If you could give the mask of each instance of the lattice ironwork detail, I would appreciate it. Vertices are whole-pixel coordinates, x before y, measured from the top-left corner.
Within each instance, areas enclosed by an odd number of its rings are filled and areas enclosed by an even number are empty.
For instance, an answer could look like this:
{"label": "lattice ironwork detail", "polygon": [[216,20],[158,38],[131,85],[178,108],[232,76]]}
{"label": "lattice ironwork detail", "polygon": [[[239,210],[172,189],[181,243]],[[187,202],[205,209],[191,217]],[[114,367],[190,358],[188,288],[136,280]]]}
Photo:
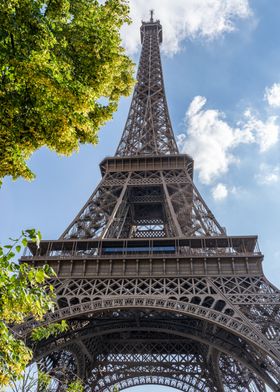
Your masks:
{"label": "lattice ironwork detail", "polygon": [[[90,321],[70,324],[72,332],[76,338],[76,349],[78,353],[83,352],[85,356],[86,370],[85,377],[89,390],[100,391],[109,391],[114,384],[124,385],[122,383],[132,378],[152,376],[176,380],[188,385],[190,391],[201,391],[201,388],[210,391],[230,390],[241,392],[245,390],[252,391],[265,391],[263,382],[269,380],[264,370],[267,365],[255,350],[246,345],[245,341],[236,338],[224,330],[217,329],[210,324],[206,325],[201,321],[194,319],[178,318],[178,315],[173,318],[166,314],[149,312],[143,313],[132,312],[123,314],[115,311],[111,314],[98,316]],[[53,349],[50,342],[46,342],[38,354],[49,360],[53,357]],[[66,335],[64,339],[60,337],[58,346],[56,341],[55,346],[64,356],[69,340],[73,342],[73,338]],[[236,344],[243,346],[243,353],[237,350]],[[223,369],[222,374],[219,369]]]}
{"label": "lattice ironwork detail", "polygon": [[61,237],[66,239],[81,238],[140,238],[175,237],[209,235],[225,235],[224,229],[220,226],[196,189],[189,174],[186,169],[182,170],[149,171],[113,173],[107,173],[96,190],[78,215]]}
{"label": "lattice ironwork detail", "polygon": [[256,236],[228,236],[209,209],[193,183],[193,161],[187,154],[179,154],[169,117],[164,88],[159,46],[162,40],[162,26],[151,17],[150,22],[143,22],[141,29],[142,49],[136,85],[126,125],[115,156],[106,158],[100,164],[102,179],[84,207],[58,240],[42,241],[38,250],[33,242],[21,260],[40,267],[46,261],[57,271],[57,277],[52,281],[57,297],[56,309],[41,321],[28,320],[15,331],[31,344],[30,333],[35,326],[68,319],[69,331],[40,342],[36,348],[33,360],[42,368],[62,381],[62,389],[77,375],[85,381],[87,392],[110,392],[115,384],[122,390],[134,385],[151,384],[166,385],[185,392],[203,391],[208,392],[265,392],[267,384],[273,391],[280,391],[280,291],[267,281],[261,268],[262,256],[258,248]]}
{"label": "lattice ironwork detail", "polygon": [[159,45],[162,39],[162,28],[159,22],[148,23],[142,23],[141,31],[142,39],[142,49],[137,77],[138,82],[135,88],[130,109],[124,131],[119,145],[116,154],[118,156],[153,155],[162,155],[178,153],[178,149],[175,141],[169,116],[165,94],[160,55]]}

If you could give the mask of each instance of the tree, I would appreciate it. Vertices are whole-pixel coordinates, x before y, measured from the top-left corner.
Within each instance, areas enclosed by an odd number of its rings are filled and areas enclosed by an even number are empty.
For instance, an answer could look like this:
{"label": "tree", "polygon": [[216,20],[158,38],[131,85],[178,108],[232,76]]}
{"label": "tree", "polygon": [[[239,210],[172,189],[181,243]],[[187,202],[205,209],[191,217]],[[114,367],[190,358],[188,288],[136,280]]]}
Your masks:
{"label": "tree", "polygon": [[128,14],[129,10],[126,0],[107,0],[102,4],[97,0],[1,0],[0,5],[0,76],[1,80],[0,93],[0,179],[7,175],[11,175],[15,179],[21,176],[29,180],[35,176],[28,167],[26,161],[35,150],[45,145],[60,154],[68,155],[79,148],[79,143],[97,143],[97,131],[111,117],[116,108],[120,96],[129,94],[133,83],[133,65],[121,46],[119,30],[123,24],[129,22]]}
{"label": "tree", "polygon": [[33,366],[29,366],[24,372],[20,380],[13,380],[10,385],[10,390],[13,392],[55,392],[59,391],[70,392],[84,392],[84,384],[82,380],[78,378],[69,382],[67,387],[64,382],[46,373],[40,371]]}
{"label": "tree", "polygon": [[[4,246],[0,246],[0,386],[4,386],[21,375],[33,356],[32,350],[26,346],[20,335],[18,336],[14,327],[18,324],[22,323],[27,317],[33,317],[38,320],[42,319],[45,313],[52,310],[54,306],[54,301],[53,288],[46,282],[54,273],[50,266],[45,265],[41,268],[34,268],[24,263],[18,264],[12,260],[21,249],[22,245],[26,246],[28,240],[36,241],[39,246],[40,237],[40,233],[32,229],[24,231],[19,239],[12,240],[12,244]],[[46,332],[40,330],[35,333],[35,337],[46,336]],[[64,328],[63,324],[60,328]]]}
{"label": "tree", "polygon": [[[82,392],[86,389],[83,381],[75,376],[74,381],[70,381],[66,387],[65,383],[61,380],[49,375],[49,374],[39,371],[31,366],[29,366],[25,371],[21,379],[17,381],[13,381],[10,386],[11,392],[56,392],[60,391],[69,392]],[[111,391],[113,392],[120,392],[116,384]]]}
{"label": "tree", "polygon": [[[41,234],[33,229],[22,232],[20,238],[11,240],[11,244],[0,247],[0,390],[8,384],[13,392],[30,392],[34,391],[50,392],[60,390],[67,392],[82,392],[84,388],[83,382],[74,374],[66,374],[60,379],[41,371],[35,371],[33,366],[29,366],[33,356],[32,344],[26,345],[21,335],[17,333],[16,327],[27,318],[33,317],[34,321],[41,320],[48,311],[53,311],[55,305],[54,301],[55,297],[53,288],[47,280],[55,274],[51,267],[47,264],[40,268],[36,268],[24,263],[19,264],[13,260],[21,250],[22,246],[26,246],[28,241],[33,241],[40,245]],[[52,323],[46,326],[38,326],[32,329],[29,340],[33,341],[35,347],[37,342],[43,339],[47,339],[51,336],[56,336],[68,330],[68,323],[63,319],[60,323]]]}

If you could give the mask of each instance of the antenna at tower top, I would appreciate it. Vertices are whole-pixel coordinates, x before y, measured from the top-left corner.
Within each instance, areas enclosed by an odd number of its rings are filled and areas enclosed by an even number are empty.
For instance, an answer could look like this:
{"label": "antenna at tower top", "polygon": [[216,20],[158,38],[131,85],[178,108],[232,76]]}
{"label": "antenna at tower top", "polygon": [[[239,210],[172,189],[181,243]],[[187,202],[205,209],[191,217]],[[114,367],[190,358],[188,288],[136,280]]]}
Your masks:
{"label": "antenna at tower top", "polygon": [[151,14],[150,19],[151,24],[154,20],[153,19],[154,11],[152,8],[150,11],[150,16]]}

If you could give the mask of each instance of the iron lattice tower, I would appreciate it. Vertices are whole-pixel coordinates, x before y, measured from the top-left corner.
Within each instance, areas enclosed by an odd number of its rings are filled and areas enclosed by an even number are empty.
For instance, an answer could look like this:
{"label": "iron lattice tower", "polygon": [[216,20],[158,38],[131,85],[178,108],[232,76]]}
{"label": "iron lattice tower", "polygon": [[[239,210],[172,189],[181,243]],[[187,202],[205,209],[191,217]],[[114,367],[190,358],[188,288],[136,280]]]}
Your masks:
{"label": "iron lattice tower", "polygon": [[[48,262],[58,274],[53,281],[57,296],[56,312],[46,315],[45,324],[67,318],[70,327],[67,332],[41,342],[36,349],[34,359],[52,374],[72,376],[77,373],[85,382],[87,391],[110,391],[115,383],[121,390],[131,386],[145,384],[168,385],[182,391],[239,391],[265,391],[265,383],[274,391],[280,391],[280,367],[279,316],[280,292],[265,278],[262,268],[262,255],[258,249],[256,236],[228,236],[208,208],[193,183],[193,161],[188,155],[179,153],[173,133],[168,111],[164,88],[159,46],[162,41],[162,26],[151,17],[150,22],[143,22],[141,28],[142,49],[136,85],[123,135],[114,157],[107,157],[100,164],[102,180],[77,216],[57,241],[42,241],[39,250],[31,242],[22,261],[38,266]],[[21,328],[22,335],[28,337],[35,321],[29,320]]]}

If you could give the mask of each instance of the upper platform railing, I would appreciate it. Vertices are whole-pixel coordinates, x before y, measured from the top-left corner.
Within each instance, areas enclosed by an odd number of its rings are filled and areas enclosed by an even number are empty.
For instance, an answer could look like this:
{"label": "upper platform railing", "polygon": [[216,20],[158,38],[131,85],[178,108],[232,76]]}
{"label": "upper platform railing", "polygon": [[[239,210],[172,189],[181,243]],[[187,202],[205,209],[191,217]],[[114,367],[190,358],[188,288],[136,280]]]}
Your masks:
{"label": "upper platform railing", "polygon": [[161,256],[172,257],[176,256],[181,257],[191,257],[252,256],[261,255],[257,241],[257,236],[232,237],[224,236],[219,236],[215,237],[193,237],[181,239],[172,238],[152,239],[134,239],[128,240],[124,239],[104,240],[67,240],[41,241],[39,249],[36,244],[30,242],[23,255],[21,261],[26,261],[30,259],[50,259],[57,258],[64,259],[93,258],[113,258],[122,256],[131,257]]}

